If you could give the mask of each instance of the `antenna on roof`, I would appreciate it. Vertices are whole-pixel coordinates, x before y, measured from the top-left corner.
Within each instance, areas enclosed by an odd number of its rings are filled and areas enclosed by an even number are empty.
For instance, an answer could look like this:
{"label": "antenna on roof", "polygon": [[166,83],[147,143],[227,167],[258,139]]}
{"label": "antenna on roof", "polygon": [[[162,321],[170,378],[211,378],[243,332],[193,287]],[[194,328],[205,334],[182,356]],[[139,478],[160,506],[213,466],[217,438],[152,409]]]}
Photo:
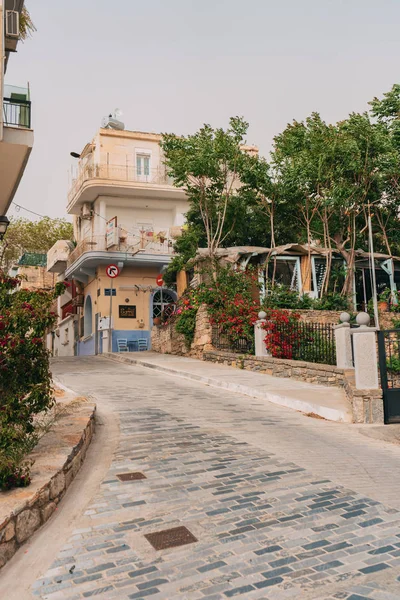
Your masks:
{"label": "antenna on roof", "polygon": [[105,118],[104,116],[101,123],[101,127],[104,128],[118,130],[124,130],[125,126],[123,122],[119,120],[123,113],[119,108],[117,108]]}

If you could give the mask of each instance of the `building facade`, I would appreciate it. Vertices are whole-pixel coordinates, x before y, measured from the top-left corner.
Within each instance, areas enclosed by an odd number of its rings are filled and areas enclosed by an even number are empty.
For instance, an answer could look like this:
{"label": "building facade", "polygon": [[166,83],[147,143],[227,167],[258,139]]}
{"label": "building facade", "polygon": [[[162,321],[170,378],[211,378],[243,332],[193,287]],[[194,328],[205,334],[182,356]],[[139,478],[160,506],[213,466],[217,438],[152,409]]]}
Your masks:
{"label": "building facade", "polygon": [[1,59],[0,72],[0,205],[0,217],[5,216],[14,197],[27,164],[33,145],[33,131],[31,127],[31,108],[30,93],[28,87],[21,87],[5,84],[5,75],[11,54],[17,51],[19,40],[19,23],[20,15],[24,5],[24,0],[0,0],[0,55]]}
{"label": "building facade", "polygon": [[[187,199],[184,191],[173,186],[165,171],[160,144],[161,136],[157,134],[102,128],[80,154],[71,179],[67,210],[73,218],[76,246],[72,251],[67,242],[59,242],[48,252],[48,270],[59,274],[59,278],[74,282],[71,298],[76,331],[61,351],[70,354],[72,344],[76,355],[92,355],[110,350],[117,351],[119,346],[126,343],[133,351],[140,346],[150,348],[150,333],[154,318],[159,316],[164,306],[176,299],[175,290],[165,289],[162,284],[162,273],[172,257],[174,239],[181,234],[187,208]],[[107,268],[113,264],[118,275],[114,280],[107,275]],[[62,317],[63,305],[59,305],[59,313]]]}

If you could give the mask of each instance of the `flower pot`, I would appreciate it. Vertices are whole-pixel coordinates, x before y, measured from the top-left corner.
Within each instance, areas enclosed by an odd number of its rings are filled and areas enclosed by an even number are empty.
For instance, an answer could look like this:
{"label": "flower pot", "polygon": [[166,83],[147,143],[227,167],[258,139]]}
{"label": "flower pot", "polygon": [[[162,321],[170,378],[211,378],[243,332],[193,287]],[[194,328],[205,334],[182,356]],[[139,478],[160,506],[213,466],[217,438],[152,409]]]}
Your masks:
{"label": "flower pot", "polygon": [[379,301],[378,303],[378,307],[381,312],[387,312],[389,307],[388,302],[384,301]]}
{"label": "flower pot", "polygon": [[153,319],[153,324],[156,325],[160,325],[161,323],[161,318],[159,317],[157,317]]}

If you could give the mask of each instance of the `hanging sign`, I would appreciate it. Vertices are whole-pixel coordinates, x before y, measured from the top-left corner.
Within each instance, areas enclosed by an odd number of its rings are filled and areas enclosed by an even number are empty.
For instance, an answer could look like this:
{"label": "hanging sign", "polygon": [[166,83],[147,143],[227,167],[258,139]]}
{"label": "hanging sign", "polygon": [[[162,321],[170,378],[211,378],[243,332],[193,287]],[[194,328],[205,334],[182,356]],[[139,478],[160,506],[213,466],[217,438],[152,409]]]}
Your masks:
{"label": "hanging sign", "polygon": [[106,222],[106,247],[107,249],[118,244],[118,236],[117,217],[115,217]]}
{"label": "hanging sign", "polygon": [[162,287],[163,285],[163,276],[160,274],[159,274],[156,279],[157,286]]}
{"label": "hanging sign", "polygon": [[106,267],[106,273],[109,278],[113,279],[117,277],[120,273],[120,271],[117,265],[111,264]]}

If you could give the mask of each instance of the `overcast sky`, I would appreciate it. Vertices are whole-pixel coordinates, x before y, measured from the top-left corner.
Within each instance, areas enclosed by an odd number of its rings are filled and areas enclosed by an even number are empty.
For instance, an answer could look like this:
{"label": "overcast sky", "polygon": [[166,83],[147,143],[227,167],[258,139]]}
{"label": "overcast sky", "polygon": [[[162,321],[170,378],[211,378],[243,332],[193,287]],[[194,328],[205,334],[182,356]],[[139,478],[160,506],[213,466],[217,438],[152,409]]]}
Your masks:
{"label": "overcast sky", "polygon": [[[274,137],[293,119],[302,120],[313,111],[319,111],[328,122],[344,118],[350,111],[366,111],[368,101],[390,89],[393,83],[400,81],[400,0],[198,0],[56,0],[25,0],[38,31],[10,59],[5,83],[20,85],[30,82],[35,143],[27,168],[14,200],[27,208],[52,217],[64,216],[68,186],[67,172],[71,164],[70,151],[80,151],[96,132],[104,116],[118,106],[122,111],[126,129],[186,134],[194,131],[205,122],[218,126],[226,126],[230,116],[243,115],[250,123],[248,142],[258,145],[262,154],[267,155]],[[24,210],[17,215],[30,216]]]}

